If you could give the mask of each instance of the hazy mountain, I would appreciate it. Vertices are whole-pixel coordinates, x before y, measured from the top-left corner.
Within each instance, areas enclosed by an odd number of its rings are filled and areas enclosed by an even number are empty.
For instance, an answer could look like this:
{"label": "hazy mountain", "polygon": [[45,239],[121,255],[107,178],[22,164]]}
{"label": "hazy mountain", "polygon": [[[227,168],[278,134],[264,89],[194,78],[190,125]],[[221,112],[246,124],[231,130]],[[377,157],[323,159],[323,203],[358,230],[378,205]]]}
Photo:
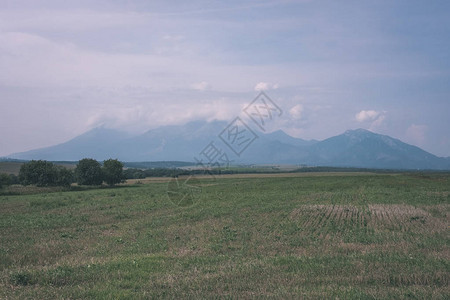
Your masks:
{"label": "hazy mountain", "polygon": [[85,157],[96,158],[106,158],[115,156],[115,148],[120,142],[128,138],[131,135],[117,130],[98,127],[76,137],[67,142],[53,146],[10,155],[8,157],[28,160],[35,159],[40,159],[56,161],[60,160],[71,161],[78,160]]}
{"label": "hazy mountain", "polygon": [[123,143],[122,155],[130,161],[134,161],[138,160],[143,161],[175,160],[188,161],[194,161],[194,156],[196,155],[227,126],[226,122],[215,121],[211,122],[201,121],[195,121],[183,125],[173,126],[164,126],[148,131],[141,135],[131,138]]}
{"label": "hazy mountain", "polygon": [[101,160],[111,158],[117,158],[124,161],[194,161],[194,156],[198,153],[227,126],[226,122],[215,121],[211,122],[201,121],[196,121],[181,125],[162,126],[148,131],[140,135],[132,136],[126,133],[113,129],[109,129],[101,127],[95,128],[67,142],[54,146],[9,155],[8,158],[28,159],[63,160],[78,160],[84,157],[89,157]]}
{"label": "hazy mountain", "polygon": [[291,136],[290,136],[283,131],[279,130],[272,133],[268,133],[263,137],[269,141],[276,141],[285,144],[287,144],[295,146],[307,146],[312,145],[318,142],[317,140],[304,140],[299,138],[295,138]]}
{"label": "hazy mountain", "polygon": [[182,125],[162,126],[148,131],[135,137],[116,130],[100,127],[87,132],[65,143],[50,147],[10,155],[9,158],[22,159],[43,159],[55,161],[70,160],[78,160],[85,157],[90,157],[100,160],[111,158],[117,158],[123,161],[194,161],[201,158],[200,152],[211,142],[227,153],[230,160],[234,163],[283,164],[296,164],[380,168],[411,169],[450,169],[450,158],[440,158],[421,149],[385,135],[381,135],[362,129],[350,130],[340,135],[332,137],[322,141],[308,141],[290,136],[280,130],[266,134],[256,131],[257,138],[240,156],[234,155],[218,137],[229,123],[218,121],[209,122],[203,121],[196,121]]}
{"label": "hazy mountain", "polygon": [[377,134],[363,129],[345,131],[344,134],[329,138],[310,147],[311,154],[309,163],[316,165],[341,166],[347,166],[377,168],[416,169],[449,169],[450,165],[446,159],[435,156],[415,146],[404,143],[397,139],[384,135]]}

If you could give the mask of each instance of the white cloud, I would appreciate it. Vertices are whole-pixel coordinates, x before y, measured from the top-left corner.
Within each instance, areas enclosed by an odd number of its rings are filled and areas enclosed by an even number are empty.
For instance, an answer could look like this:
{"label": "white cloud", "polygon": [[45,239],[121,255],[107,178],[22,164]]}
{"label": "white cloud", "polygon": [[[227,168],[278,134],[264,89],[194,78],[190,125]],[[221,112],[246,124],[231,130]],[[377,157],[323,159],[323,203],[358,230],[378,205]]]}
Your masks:
{"label": "white cloud", "polygon": [[380,115],[380,112],[372,110],[363,110],[361,111],[355,115],[355,119],[359,122],[373,121],[377,119]]}
{"label": "white cloud", "polygon": [[170,124],[183,124],[190,121],[201,119],[210,121],[215,120],[230,120],[239,113],[239,106],[235,105],[225,100],[210,100],[206,101],[186,101],[183,107],[171,101],[160,101],[147,106],[144,101],[131,102],[128,106],[120,103],[110,105],[106,108],[97,110],[90,115],[87,128],[92,128],[102,125],[111,128],[117,128],[132,132],[138,132],[143,129],[147,130],[159,126]]}
{"label": "white cloud", "polygon": [[386,117],[384,114],[380,114],[372,123],[369,128],[369,130],[374,131],[380,127],[383,123],[385,121]]}
{"label": "white cloud", "polygon": [[[214,86],[214,90],[230,92],[247,92],[255,80],[262,72],[281,73],[283,68],[274,65],[256,66],[212,64],[205,58],[200,55],[196,57],[186,57],[179,55],[138,54],[134,53],[129,54],[104,52],[81,47],[75,44],[55,40],[36,34],[21,32],[0,32],[0,84],[8,86],[39,87],[86,87],[91,86],[112,88],[134,86],[149,88],[155,91],[171,91],[189,86],[194,89],[204,90]],[[268,89],[278,88],[277,84],[260,83],[256,86]],[[294,78],[299,78],[291,73],[285,75]],[[204,81],[204,77],[208,77],[208,82]],[[246,74],[241,76],[235,74]]]}
{"label": "white cloud", "polygon": [[364,110],[361,111],[355,115],[355,120],[361,123],[369,123],[368,129],[372,131],[378,130],[381,125],[382,125],[386,118],[386,111]]}
{"label": "white cloud", "polygon": [[202,82],[192,84],[191,87],[192,89],[200,91],[210,90],[211,89],[211,85],[207,82],[206,81],[202,81]]}
{"label": "white cloud", "polygon": [[[86,50],[69,43],[62,43],[53,41],[34,34],[18,32],[11,32],[7,33],[0,33],[0,83],[13,86],[36,86],[40,87],[47,86],[57,87],[66,86],[106,86],[113,87],[134,85],[147,86],[151,85],[161,87],[166,78],[166,73],[175,71],[169,67],[177,63],[173,59],[151,55],[138,55],[112,54]],[[159,76],[148,77],[156,72]]]}
{"label": "white cloud", "polygon": [[302,116],[302,112],[303,114],[304,109],[303,105],[299,104],[293,106],[289,111],[290,116],[295,119],[300,119]]}
{"label": "white cloud", "polygon": [[[383,54],[385,49],[409,41],[396,38],[371,26],[363,26],[356,32],[353,24],[368,25],[367,20],[388,20],[389,15],[368,9],[366,4],[351,5],[362,14],[352,14],[350,19],[341,18],[327,5],[313,4],[306,14],[298,0],[288,3],[296,12],[296,17],[283,10],[258,7],[252,10],[256,17],[249,20],[234,12],[243,12],[241,5],[233,5],[233,12],[219,2],[204,7],[203,1],[173,4],[169,1],[37,1],[15,0],[0,5],[0,102],[3,106],[0,110],[0,155],[60,141],[49,140],[55,136],[68,138],[101,121],[120,127],[143,125],[141,129],[199,118],[212,118],[219,114],[233,116],[240,112],[241,104],[252,100],[256,91],[270,91],[270,97],[280,97],[285,102],[280,104],[290,122],[285,125],[312,138],[324,138],[341,132],[357,124],[366,128],[388,129],[383,133],[394,134],[396,130],[404,130],[414,121],[408,118],[417,110],[430,125],[427,140],[439,152],[448,155],[449,146],[439,146],[432,134],[446,135],[448,104],[436,97],[431,97],[429,111],[422,114],[419,96],[406,87],[427,75],[427,82],[441,82],[446,73],[437,56],[431,64],[426,52],[413,57],[393,57],[388,50],[389,60],[371,60],[366,58]],[[386,89],[383,100],[367,96],[387,80],[392,83],[393,89]],[[409,135],[420,141],[418,129],[412,126]],[[286,7],[284,1],[268,1],[269,6]],[[298,36],[287,45],[284,32]],[[354,107],[371,108],[372,104],[376,110],[357,111]],[[428,15],[437,22],[448,22],[438,16]],[[389,115],[375,107],[383,107],[393,113]],[[290,98],[299,93],[306,101]],[[406,104],[410,114],[401,114]],[[399,101],[388,101],[392,96],[398,96]],[[199,93],[212,87],[214,91]],[[215,101],[221,101],[219,110]],[[259,38],[262,31],[266,39]],[[422,67],[421,59],[428,63]],[[239,110],[230,115],[227,111]],[[299,102],[304,106],[294,108]],[[282,90],[276,82],[282,82]]]}
{"label": "white cloud", "polygon": [[259,82],[254,88],[255,91],[264,91],[276,89],[280,88],[278,83],[273,84],[265,82]]}

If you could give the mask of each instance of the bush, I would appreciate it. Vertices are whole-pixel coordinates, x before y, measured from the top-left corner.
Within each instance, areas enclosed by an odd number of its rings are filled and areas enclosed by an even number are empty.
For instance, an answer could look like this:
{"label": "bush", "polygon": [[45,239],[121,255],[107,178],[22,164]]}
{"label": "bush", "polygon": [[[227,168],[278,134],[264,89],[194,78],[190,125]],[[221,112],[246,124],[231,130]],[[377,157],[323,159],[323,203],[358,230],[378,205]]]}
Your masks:
{"label": "bush", "polygon": [[34,283],[33,277],[32,274],[26,271],[21,271],[23,272],[18,272],[10,274],[10,278],[9,279],[10,283],[17,286],[21,285],[22,286],[30,285]]}

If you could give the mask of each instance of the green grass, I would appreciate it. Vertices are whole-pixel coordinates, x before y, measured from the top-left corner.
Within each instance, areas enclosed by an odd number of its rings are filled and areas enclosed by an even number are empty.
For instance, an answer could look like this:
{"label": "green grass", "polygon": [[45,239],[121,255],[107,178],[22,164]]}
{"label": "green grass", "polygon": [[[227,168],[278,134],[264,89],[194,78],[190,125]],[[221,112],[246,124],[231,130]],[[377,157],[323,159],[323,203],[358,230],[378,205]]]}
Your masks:
{"label": "green grass", "polygon": [[175,206],[167,196],[167,182],[149,182],[132,186],[74,191],[42,191],[36,194],[0,195],[0,299],[56,298],[145,299],[154,297],[171,298],[262,298],[445,299],[449,298],[450,253],[449,242],[450,174],[329,174],[325,173],[267,177],[200,179],[202,191],[196,194],[194,205],[183,207]]}

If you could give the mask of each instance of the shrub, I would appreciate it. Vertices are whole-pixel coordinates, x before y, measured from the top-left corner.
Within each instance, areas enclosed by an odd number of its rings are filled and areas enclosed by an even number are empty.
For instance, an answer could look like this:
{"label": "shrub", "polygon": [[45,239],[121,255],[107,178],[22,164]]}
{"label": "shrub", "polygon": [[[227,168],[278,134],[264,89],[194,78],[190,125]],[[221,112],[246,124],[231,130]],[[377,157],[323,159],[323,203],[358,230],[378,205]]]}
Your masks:
{"label": "shrub", "polygon": [[20,285],[24,286],[26,285],[30,285],[34,283],[33,280],[32,274],[26,271],[21,271],[23,272],[17,272],[10,274],[10,283],[17,286]]}

